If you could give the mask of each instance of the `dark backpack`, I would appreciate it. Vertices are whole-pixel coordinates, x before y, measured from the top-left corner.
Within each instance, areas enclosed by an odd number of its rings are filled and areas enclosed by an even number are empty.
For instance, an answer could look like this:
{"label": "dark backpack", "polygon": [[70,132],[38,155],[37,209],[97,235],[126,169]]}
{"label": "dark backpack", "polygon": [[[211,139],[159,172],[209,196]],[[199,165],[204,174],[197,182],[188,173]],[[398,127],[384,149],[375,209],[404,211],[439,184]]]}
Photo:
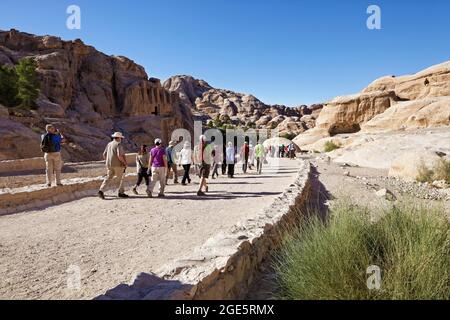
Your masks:
{"label": "dark backpack", "polygon": [[45,153],[50,153],[54,152],[54,145],[52,139],[52,135],[48,133],[46,134],[45,134],[41,142],[41,146],[40,147],[42,152]]}

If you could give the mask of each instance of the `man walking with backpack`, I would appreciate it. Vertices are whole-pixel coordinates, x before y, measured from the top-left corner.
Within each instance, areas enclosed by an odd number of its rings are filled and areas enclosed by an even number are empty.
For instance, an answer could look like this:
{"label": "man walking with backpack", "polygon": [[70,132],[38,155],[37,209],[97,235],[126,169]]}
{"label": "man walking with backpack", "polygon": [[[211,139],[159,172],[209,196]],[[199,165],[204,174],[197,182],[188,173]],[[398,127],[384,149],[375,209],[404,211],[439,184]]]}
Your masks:
{"label": "man walking with backpack", "polygon": [[129,198],[125,193],[123,185],[123,181],[126,169],[128,165],[126,159],[124,150],[121,143],[124,138],[121,132],[117,132],[112,135],[113,141],[110,142],[105,149],[103,156],[106,162],[107,170],[107,175],[102,184],[98,193],[99,197],[104,200],[105,198],[104,193],[108,184],[116,177],[119,181],[119,189],[118,194],[119,198]]}
{"label": "man walking with backpack", "polygon": [[44,154],[44,158],[46,165],[46,181],[47,187],[51,187],[53,179],[53,174],[55,174],[56,180],[56,186],[62,186],[61,179],[62,160],[61,153],[61,145],[64,141],[64,138],[59,132],[51,123],[46,126],[46,134],[42,135],[41,142],[41,150]]}

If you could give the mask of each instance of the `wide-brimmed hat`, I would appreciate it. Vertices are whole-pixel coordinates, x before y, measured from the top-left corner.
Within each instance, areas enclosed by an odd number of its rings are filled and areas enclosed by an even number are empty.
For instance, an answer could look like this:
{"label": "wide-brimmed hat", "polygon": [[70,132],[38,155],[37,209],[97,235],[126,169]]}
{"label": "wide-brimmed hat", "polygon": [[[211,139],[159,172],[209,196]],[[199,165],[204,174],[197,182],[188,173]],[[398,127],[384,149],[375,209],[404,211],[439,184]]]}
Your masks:
{"label": "wide-brimmed hat", "polygon": [[115,132],[112,136],[112,138],[118,138],[125,139],[125,138],[121,132]]}

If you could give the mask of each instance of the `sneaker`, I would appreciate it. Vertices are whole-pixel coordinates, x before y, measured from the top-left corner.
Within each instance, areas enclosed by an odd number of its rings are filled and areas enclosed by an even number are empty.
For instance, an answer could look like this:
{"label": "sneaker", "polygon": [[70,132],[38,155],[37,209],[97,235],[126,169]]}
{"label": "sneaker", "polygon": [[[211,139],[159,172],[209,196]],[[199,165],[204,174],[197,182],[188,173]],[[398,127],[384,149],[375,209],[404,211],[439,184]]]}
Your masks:
{"label": "sneaker", "polygon": [[182,183],[182,186],[187,186],[187,184],[186,183]]}
{"label": "sneaker", "polygon": [[120,198],[129,198],[129,196],[124,193],[119,193],[118,196]]}
{"label": "sneaker", "polygon": [[136,195],[138,195],[138,193],[136,188],[135,186],[132,190],[132,192]]}
{"label": "sneaker", "polygon": [[158,194],[158,198],[163,198],[166,196],[163,194]]}
{"label": "sneaker", "polygon": [[101,191],[99,191],[98,194],[99,198],[103,200],[105,200],[105,197],[103,192]]}
{"label": "sneaker", "polygon": [[207,195],[203,192],[202,191],[198,191],[197,194],[197,196],[205,196]]}

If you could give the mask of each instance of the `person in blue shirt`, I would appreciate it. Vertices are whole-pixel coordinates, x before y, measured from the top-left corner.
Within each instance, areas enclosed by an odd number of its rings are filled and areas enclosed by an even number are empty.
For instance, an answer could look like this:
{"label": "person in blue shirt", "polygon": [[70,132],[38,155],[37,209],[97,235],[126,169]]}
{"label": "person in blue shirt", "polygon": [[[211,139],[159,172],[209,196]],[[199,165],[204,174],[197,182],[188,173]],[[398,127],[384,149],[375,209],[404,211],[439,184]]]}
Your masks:
{"label": "person in blue shirt", "polygon": [[52,187],[53,175],[55,175],[55,182],[57,186],[62,186],[61,177],[62,162],[61,151],[61,146],[64,142],[64,138],[62,135],[53,125],[50,124],[46,126],[46,134],[42,135],[41,140],[41,149],[44,154],[44,158],[46,165],[46,181],[47,187]]}

